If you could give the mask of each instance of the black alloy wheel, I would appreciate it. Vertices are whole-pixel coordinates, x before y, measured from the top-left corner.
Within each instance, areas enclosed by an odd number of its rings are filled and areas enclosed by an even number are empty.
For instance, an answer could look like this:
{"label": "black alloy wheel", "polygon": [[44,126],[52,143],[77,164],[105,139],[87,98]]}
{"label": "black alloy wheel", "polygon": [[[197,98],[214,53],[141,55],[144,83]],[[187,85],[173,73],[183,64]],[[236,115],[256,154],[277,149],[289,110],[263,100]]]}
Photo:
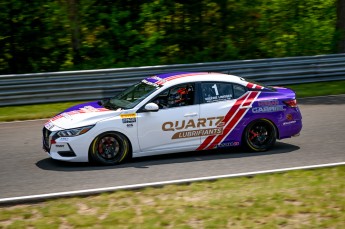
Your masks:
{"label": "black alloy wheel", "polygon": [[266,119],[260,119],[252,122],[246,127],[243,138],[244,141],[246,146],[251,150],[260,152],[269,150],[275,144],[277,136],[277,133],[275,125],[270,121]]}
{"label": "black alloy wheel", "polygon": [[101,134],[95,138],[91,144],[90,149],[90,153],[89,151],[91,161],[93,161],[99,164],[106,165],[113,165],[118,164],[128,158],[130,154],[130,145],[128,139],[123,135],[119,133],[115,132],[108,132]]}

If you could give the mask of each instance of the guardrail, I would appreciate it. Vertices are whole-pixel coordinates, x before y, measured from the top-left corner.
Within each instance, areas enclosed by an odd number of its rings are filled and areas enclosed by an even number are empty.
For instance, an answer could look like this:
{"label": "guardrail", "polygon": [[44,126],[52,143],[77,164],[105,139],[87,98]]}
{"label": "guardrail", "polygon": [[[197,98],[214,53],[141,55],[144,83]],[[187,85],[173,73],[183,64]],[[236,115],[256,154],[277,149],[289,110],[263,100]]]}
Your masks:
{"label": "guardrail", "polygon": [[345,80],[345,54],[333,54],[326,55],[299,57],[277,58],[250,60],[230,61],[188,64],[157,66],[122,68],[95,70],[58,72],[26,74],[6,75],[0,75],[0,106],[33,104],[55,102],[82,100],[93,100],[108,97],[122,90],[126,87],[146,77],[162,73],[183,71],[198,72],[202,71],[211,72],[220,72],[227,73],[255,80],[270,85],[282,85],[341,80]]}

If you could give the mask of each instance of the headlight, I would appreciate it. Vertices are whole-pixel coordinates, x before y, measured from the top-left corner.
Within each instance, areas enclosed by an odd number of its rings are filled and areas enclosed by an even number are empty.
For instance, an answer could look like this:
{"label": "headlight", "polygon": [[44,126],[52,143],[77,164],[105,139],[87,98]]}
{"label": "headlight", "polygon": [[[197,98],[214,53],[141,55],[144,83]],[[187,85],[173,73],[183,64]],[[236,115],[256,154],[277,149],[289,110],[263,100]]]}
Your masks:
{"label": "headlight", "polygon": [[87,132],[94,127],[94,125],[90,125],[90,126],[81,127],[72,129],[68,129],[59,131],[57,134],[59,137],[68,137],[77,136],[83,134]]}

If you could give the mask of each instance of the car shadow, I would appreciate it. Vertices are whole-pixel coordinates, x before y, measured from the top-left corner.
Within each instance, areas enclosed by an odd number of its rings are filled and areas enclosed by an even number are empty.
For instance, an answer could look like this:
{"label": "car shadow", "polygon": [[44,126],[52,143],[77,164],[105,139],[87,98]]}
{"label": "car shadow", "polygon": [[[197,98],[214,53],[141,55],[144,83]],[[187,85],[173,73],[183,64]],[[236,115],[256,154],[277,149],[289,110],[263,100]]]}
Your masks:
{"label": "car shadow", "polygon": [[277,142],[275,146],[272,150],[265,152],[250,152],[239,147],[238,148],[222,149],[202,151],[195,151],[179,153],[161,155],[157,156],[151,156],[136,158],[131,159],[125,163],[119,165],[109,166],[94,165],[90,163],[78,163],[59,161],[48,158],[40,160],[36,164],[37,167],[44,170],[58,171],[71,172],[81,171],[104,170],[112,169],[131,168],[145,169],[151,167],[149,166],[166,164],[185,163],[199,161],[209,161],[223,159],[238,158],[242,158],[256,156],[261,156],[279,154],[287,153],[295,151],[301,148],[300,147],[293,145],[281,142]]}

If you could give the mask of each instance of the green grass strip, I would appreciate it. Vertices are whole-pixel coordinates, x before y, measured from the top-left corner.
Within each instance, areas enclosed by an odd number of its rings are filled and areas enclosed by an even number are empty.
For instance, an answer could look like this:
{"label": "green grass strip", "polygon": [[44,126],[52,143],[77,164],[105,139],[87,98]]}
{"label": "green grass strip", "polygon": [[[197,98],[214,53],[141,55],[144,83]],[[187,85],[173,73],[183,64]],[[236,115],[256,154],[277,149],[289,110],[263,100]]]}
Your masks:
{"label": "green grass strip", "polygon": [[[62,103],[56,103],[36,105],[28,105],[16,106],[0,107],[0,121],[30,120],[33,119],[47,118],[51,117],[67,108],[81,102],[64,102]],[[286,86],[296,91],[298,99],[299,98],[314,96],[329,95],[341,94],[345,94],[345,81],[332,81],[334,82],[311,83],[307,84],[293,85]]]}
{"label": "green grass strip", "polygon": [[287,85],[286,87],[293,89],[296,93],[297,94],[297,98],[301,98],[314,96],[335,95],[341,94],[345,94],[345,80],[343,81],[337,81],[327,82],[313,83],[294,85]]}
{"label": "green grass strip", "polygon": [[252,177],[247,177],[224,179],[211,182],[197,182],[186,185],[170,185],[159,188],[147,188],[139,190],[113,192],[95,196],[58,199],[31,205],[22,205],[6,207],[0,207],[0,228],[124,228],[230,228],[343,228],[345,220],[345,166],[339,166],[330,168],[296,171],[282,173],[259,175]]}
{"label": "green grass strip", "polygon": [[60,102],[62,103],[41,104],[33,105],[11,106],[4,107],[0,107],[0,121],[7,121],[24,120],[28,120],[46,118],[52,117],[57,114],[66,109],[81,102]]}

